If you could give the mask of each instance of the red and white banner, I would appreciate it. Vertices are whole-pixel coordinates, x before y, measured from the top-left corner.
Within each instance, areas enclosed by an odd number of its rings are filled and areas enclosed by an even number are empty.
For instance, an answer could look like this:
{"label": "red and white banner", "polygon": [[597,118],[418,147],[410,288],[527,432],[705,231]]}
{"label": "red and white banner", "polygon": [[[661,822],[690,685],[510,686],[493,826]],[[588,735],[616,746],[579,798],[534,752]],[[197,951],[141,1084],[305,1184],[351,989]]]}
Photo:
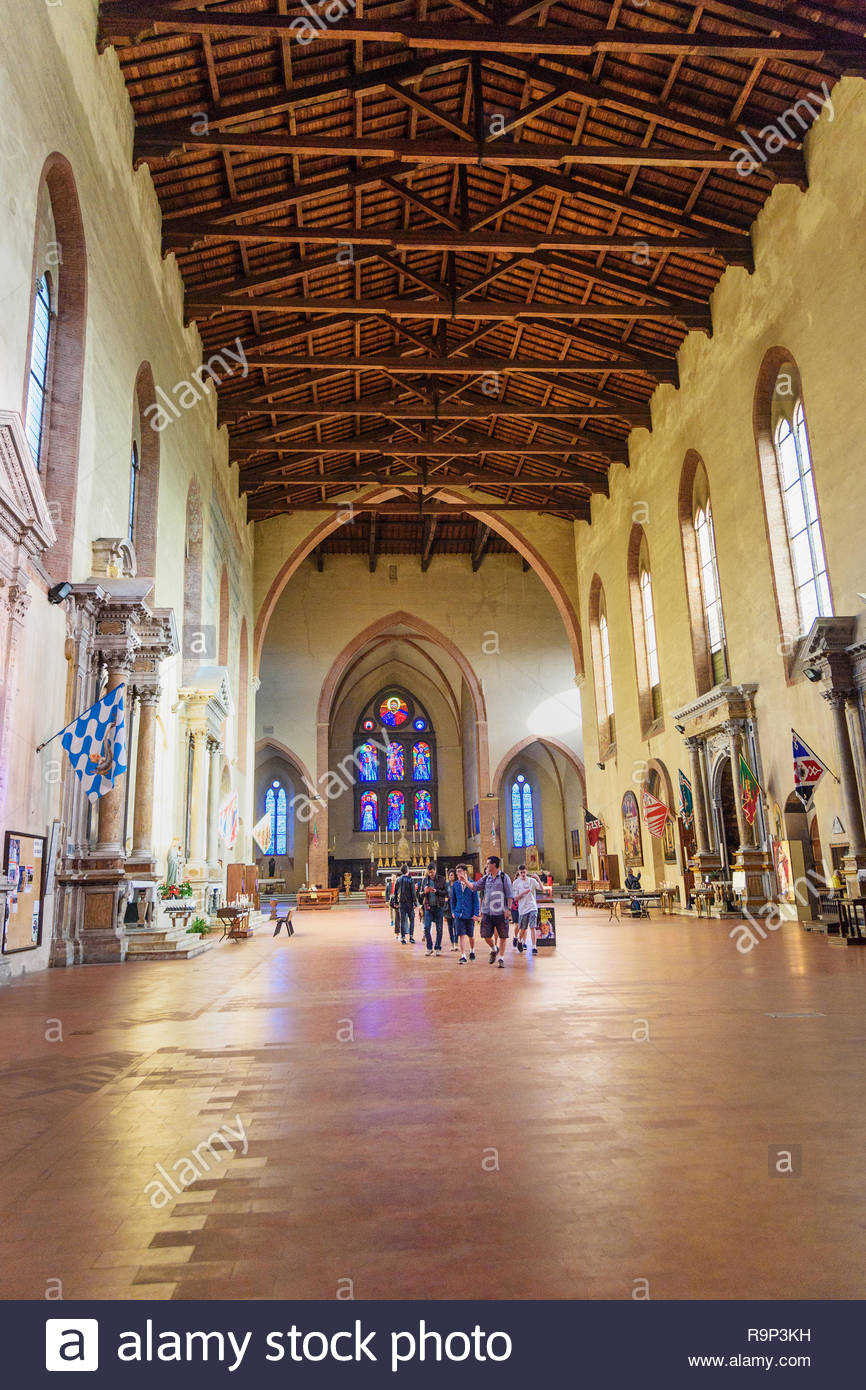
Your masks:
{"label": "red and white banner", "polygon": [[232,848],[237,840],[239,817],[239,805],[238,794],[235,790],[227,799],[219,809],[218,818],[219,833],[228,848]]}
{"label": "red and white banner", "polygon": [[648,792],[643,791],[643,807],[645,820],[650,834],[657,838],[662,838],[667,820],[671,815],[668,808],[659,800]]}

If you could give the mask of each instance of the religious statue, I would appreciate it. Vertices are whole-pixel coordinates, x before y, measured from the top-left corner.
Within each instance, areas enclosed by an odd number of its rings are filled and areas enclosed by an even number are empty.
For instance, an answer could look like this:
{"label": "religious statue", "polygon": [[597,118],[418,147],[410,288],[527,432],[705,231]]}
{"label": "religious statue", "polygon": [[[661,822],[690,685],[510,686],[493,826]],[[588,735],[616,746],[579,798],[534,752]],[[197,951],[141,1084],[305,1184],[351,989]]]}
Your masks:
{"label": "religious statue", "polygon": [[167,853],[166,866],[165,883],[169,886],[174,886],[178,884],[180,880],[180,854],[179,852],[180,842],[177,836],[172,842]]}
{"label": "religious statue", "polygon": [[410,850],[410,846],[406,836],[406,822],[405,818],[401,818],[400,825],[400,837],[397,846],[397,853],[398,861],[404,862],[409,859]]}

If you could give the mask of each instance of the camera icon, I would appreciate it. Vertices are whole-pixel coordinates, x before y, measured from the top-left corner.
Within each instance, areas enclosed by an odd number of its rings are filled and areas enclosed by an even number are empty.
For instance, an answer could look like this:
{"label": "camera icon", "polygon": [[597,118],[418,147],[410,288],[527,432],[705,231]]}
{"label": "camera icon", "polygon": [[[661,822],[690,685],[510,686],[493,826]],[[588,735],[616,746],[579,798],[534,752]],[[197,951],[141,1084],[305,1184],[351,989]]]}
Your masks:
{"label": "camera icon", "polygon": [[95,1372],[98,1368],[98,1321],[94,1319],[46,1319],[45,1340],[45,1363],[47,1371],[80,1371]]}

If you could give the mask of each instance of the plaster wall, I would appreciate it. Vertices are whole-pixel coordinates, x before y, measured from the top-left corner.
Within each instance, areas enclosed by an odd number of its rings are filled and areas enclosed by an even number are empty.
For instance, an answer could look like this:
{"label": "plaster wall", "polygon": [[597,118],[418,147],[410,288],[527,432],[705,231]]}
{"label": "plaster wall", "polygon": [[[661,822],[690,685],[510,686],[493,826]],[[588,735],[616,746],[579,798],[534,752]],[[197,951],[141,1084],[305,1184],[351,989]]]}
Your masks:
{"label": "plaster wall", "polygon": [[[793,785],[790,732],[793,725],[833,768],[838,760],[830,709],[803,677],[788,685],[781,646],[753,424],[753,404],[759,369],[769,348],[787,348],[801,372],[816,485],[836,615],[863,614],[862,519],[866,502],[866,377],[863,364],[863,324],[866,319],[866,175],[866,81],[844,78],[832,91],[834,116],[825,111],[807,138],[808,191],[779,184],[753,226],[756,271],[729,267],[712,298],[713,336],[690,333],[679,354],[681,387],[659,386],[652,401],[652,432],[637,428],[630,436],[631,467],[612,466],[609,499],[593,498],[591,524],[575,524],[575,544],[589,661],[588,591],[595,572],[604,584],[609,624],[617,739],[615,756],[598,772],[597,722],[592,678],[583,689],[589,807],[606,822],[609,850],[622,854],[621,798],[629,786],[637,792],[650,756],[664,761],[675,786],[678,766],[688,773],[687,753],[670,713],[697,697],[676,496],[686,451],[696,449],[706,465],[711,495],[732,682],[756,682],[761,768],[756,769],[770,802],[783,804]],[[626,561],[629,534],[635,520],[644,525],[651,560],[664,716],[663,729],[649,741],[641,738]],[[826,777],[814,797],[826,853],[835,815],[844,818],[839,787]],[[644,826],[645,883],[652,882],[649,836]]]}

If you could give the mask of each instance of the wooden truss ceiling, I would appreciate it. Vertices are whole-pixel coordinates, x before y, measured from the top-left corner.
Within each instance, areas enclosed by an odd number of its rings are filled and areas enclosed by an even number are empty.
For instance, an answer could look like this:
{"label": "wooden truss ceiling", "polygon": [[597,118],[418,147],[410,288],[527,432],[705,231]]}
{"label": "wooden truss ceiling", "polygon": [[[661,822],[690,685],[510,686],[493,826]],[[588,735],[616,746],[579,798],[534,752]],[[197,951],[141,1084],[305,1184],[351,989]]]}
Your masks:
{"label": "wooden truss ceiling", "polygon": [[[404,520],[425,559],[443,537],[460,529],[455,487],[475,489],[488,511],[533,509],[588,519],[590,493],[606,493],[609,464],[626,460],[629,428],[649,424],[648,403],[657,382],[677,382],[676,351],[689,329],[711,332],[709,296],[727,265],[752,267],[750,224],[778,181],[806,186],[801,136],[830,86],[841,73],[866,74],[866,25],[860,0],[825,5],[718,0],[535,0],[395,0],[105,0],[100,9],[100,45],[115,45],[136,115],[135,159],[148,163],[164,213],[164,248],[177,254],[186,287],[186,314],[198,322],[207,359],[241,343],[249,374],[216,366],[220,409],[253,520],[292,510],[334,511],[338,497],[376,495],[360,546]],[[750,137],[758,167],[744,177],[736,166]],[[767,154],[770,124],[787,132],[783,149]],[[465,546],[474,556],[478,535],[470,522]]]}

